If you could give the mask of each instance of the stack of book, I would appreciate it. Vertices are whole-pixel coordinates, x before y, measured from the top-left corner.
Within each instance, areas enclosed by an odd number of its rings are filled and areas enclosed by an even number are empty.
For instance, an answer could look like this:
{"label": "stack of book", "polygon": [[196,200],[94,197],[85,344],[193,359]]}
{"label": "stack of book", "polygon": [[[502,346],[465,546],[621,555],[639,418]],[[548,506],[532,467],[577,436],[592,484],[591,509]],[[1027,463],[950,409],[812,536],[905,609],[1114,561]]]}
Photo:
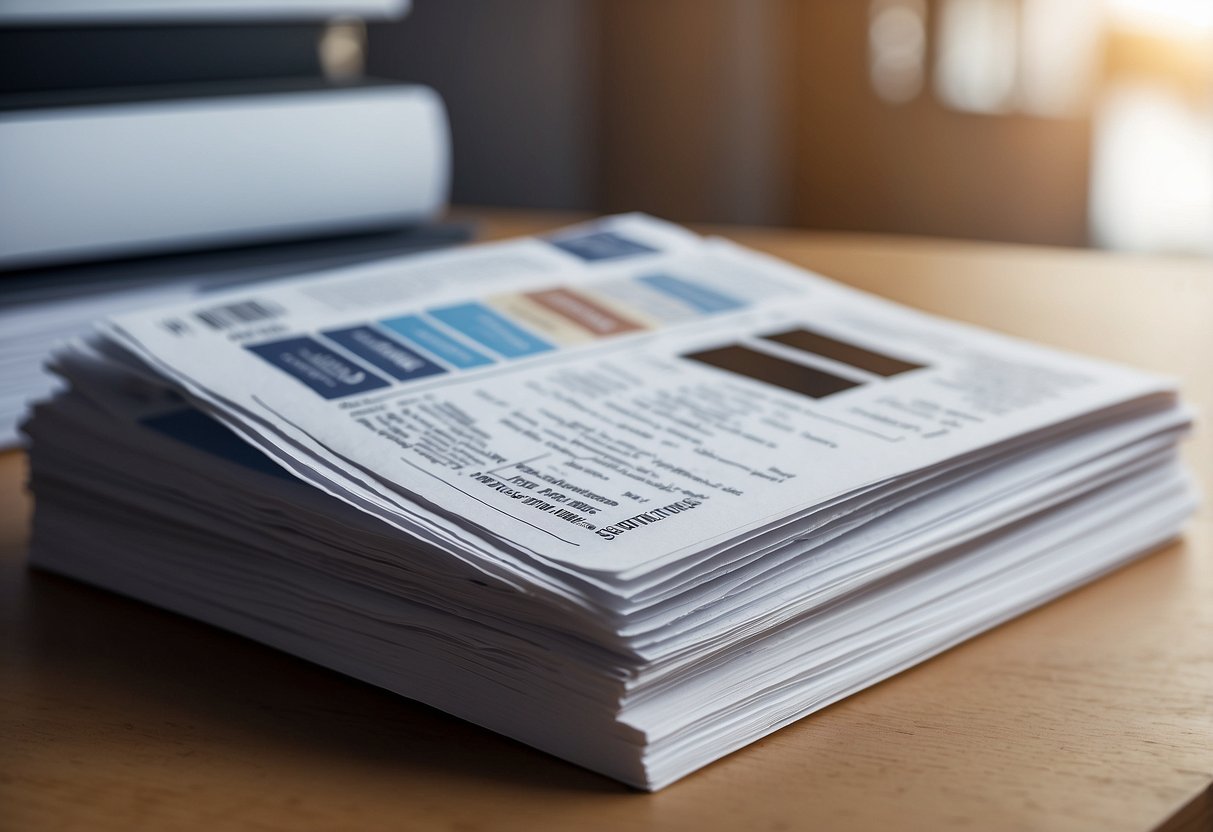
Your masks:
{"label": "stack of book", "polygon": [[[429,222],[442,210],[448,190],[450,145],[444,108],[438,96],[424,87],[382,82],[325,67],[322,51],[328,18],[348,14],[399,15],[408,7],[398,0],[259,0],[238,4],[191,0],[98,0],[86,3],[8,3],[0,7],[0,339],[0,445],[10,442],[25,402],[51,389],[40,367],[51,343],[83,331],[93,318],[119,310],[145,306],[251,276],[249,261],[263,274],[297,272],[332,262],[326,247],[308,244],[317,237],[374,233],[363,259],[384,250],[383,234]],[[274,268],[266,250],[230,259],[184,258],[181,253],[284,242],[305,241],[301,246],[280,248],[283,269]],[[395,250],[404,251],[420,243],[414,235]],[[337,246],[352,257],[355,244]]]}
{"label": "stack of book", "polygon": [[209,622],[447,711],[643,789],[657,789],[756,739],[1134,559],[1178,534],[1195,501],[1176,448],[1191,419],[1168,380],[950,322],[875,298],[745,249],[640,216],[624,216],[556,234],[349,268],[110,320],[100,335],[57,354],[55,368],[67,386],[29,422],[35,514],[32,563]]}

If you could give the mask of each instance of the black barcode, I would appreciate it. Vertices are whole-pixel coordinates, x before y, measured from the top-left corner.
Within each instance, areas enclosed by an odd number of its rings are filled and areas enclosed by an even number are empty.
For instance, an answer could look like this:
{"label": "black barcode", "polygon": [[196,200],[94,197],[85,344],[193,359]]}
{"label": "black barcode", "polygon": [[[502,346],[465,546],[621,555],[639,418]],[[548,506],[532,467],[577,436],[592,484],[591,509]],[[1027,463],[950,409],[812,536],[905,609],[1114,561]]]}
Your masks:
{"label": "black barcode", "polygon": [[246,301],[195,312],[196,317],[214,329],[218,330],[227,328],[235,325],[259,321],[277,317],[283,313],[282,308],[275,305],[259,301]]}

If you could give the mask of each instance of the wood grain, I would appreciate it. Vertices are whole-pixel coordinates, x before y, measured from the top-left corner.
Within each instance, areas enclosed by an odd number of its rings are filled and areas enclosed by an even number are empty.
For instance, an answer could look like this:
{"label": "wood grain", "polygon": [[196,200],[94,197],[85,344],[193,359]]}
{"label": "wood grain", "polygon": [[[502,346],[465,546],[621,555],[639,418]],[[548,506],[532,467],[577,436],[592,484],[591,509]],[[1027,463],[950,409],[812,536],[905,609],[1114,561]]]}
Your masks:
{"label": "wood grain", "polygon": [[[1185,538],[1145,560],[735,753],[657,795],[644,795],[439,713],[192,621],[24,567],[27,503],[21,492],[24,459],[10,452],[0,464],[0,830],[383,829],[859,829],[1122,830],[1213,829],[1213,524],[1206,509]],[[1113,257],[1060,250],[735,229],[735,239],[898,300],[1026,337],[1179,375],[1189,399],[1209,411],[1213,405],[1213,271],[1207,262]],[[568,217],[477,212],[488,235],[499,236],[549,229]],[[1209,439],[1201,434],[1187,449],[1206,489],[1210,488]]]}

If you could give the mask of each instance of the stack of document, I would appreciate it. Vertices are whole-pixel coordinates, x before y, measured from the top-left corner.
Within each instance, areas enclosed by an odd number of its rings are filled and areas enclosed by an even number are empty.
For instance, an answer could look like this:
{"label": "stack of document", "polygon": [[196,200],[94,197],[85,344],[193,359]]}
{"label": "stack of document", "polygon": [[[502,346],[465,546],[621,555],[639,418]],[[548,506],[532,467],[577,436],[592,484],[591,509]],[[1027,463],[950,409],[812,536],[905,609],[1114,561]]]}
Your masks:
{"label": "stack of document", "polygon": [[720,239],[706,239],[644,216],[619,216],[557,234],[364,265],[109,320],[98,336],[58,353],[53,364],[67,386],[28,423],[36,504],[33,563],[195,617],[439,708],[643,789],[657,789],[740,747],[1136,558],[1177,535],[1195,500],[1175,447],[1190,422],[1171,381],[946,321],[867,295]]}

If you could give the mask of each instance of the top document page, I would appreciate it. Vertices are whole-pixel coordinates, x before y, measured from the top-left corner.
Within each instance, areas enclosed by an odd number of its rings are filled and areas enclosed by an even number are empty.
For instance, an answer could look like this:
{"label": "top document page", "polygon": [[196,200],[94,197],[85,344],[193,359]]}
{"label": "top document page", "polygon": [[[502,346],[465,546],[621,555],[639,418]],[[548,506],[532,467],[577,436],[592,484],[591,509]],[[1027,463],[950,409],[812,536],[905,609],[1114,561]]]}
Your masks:
{"label": "top document page", "polygon": [[[245,436],[262,440],[383,496],[405,516],[474,537],[487,545],[578,574],[623,578],[764,540],[763,534],[788,535],[891,479],[943,466],[1173,388],[1167,379],[1046,348],[910,310],[720,239],[705,238],[649,217],[625,214],[557,233],[359,266],[112,319],[107,331],[142,361],[179,384],[195,404]],[[352,503],[348,488],[330,491]]]}

